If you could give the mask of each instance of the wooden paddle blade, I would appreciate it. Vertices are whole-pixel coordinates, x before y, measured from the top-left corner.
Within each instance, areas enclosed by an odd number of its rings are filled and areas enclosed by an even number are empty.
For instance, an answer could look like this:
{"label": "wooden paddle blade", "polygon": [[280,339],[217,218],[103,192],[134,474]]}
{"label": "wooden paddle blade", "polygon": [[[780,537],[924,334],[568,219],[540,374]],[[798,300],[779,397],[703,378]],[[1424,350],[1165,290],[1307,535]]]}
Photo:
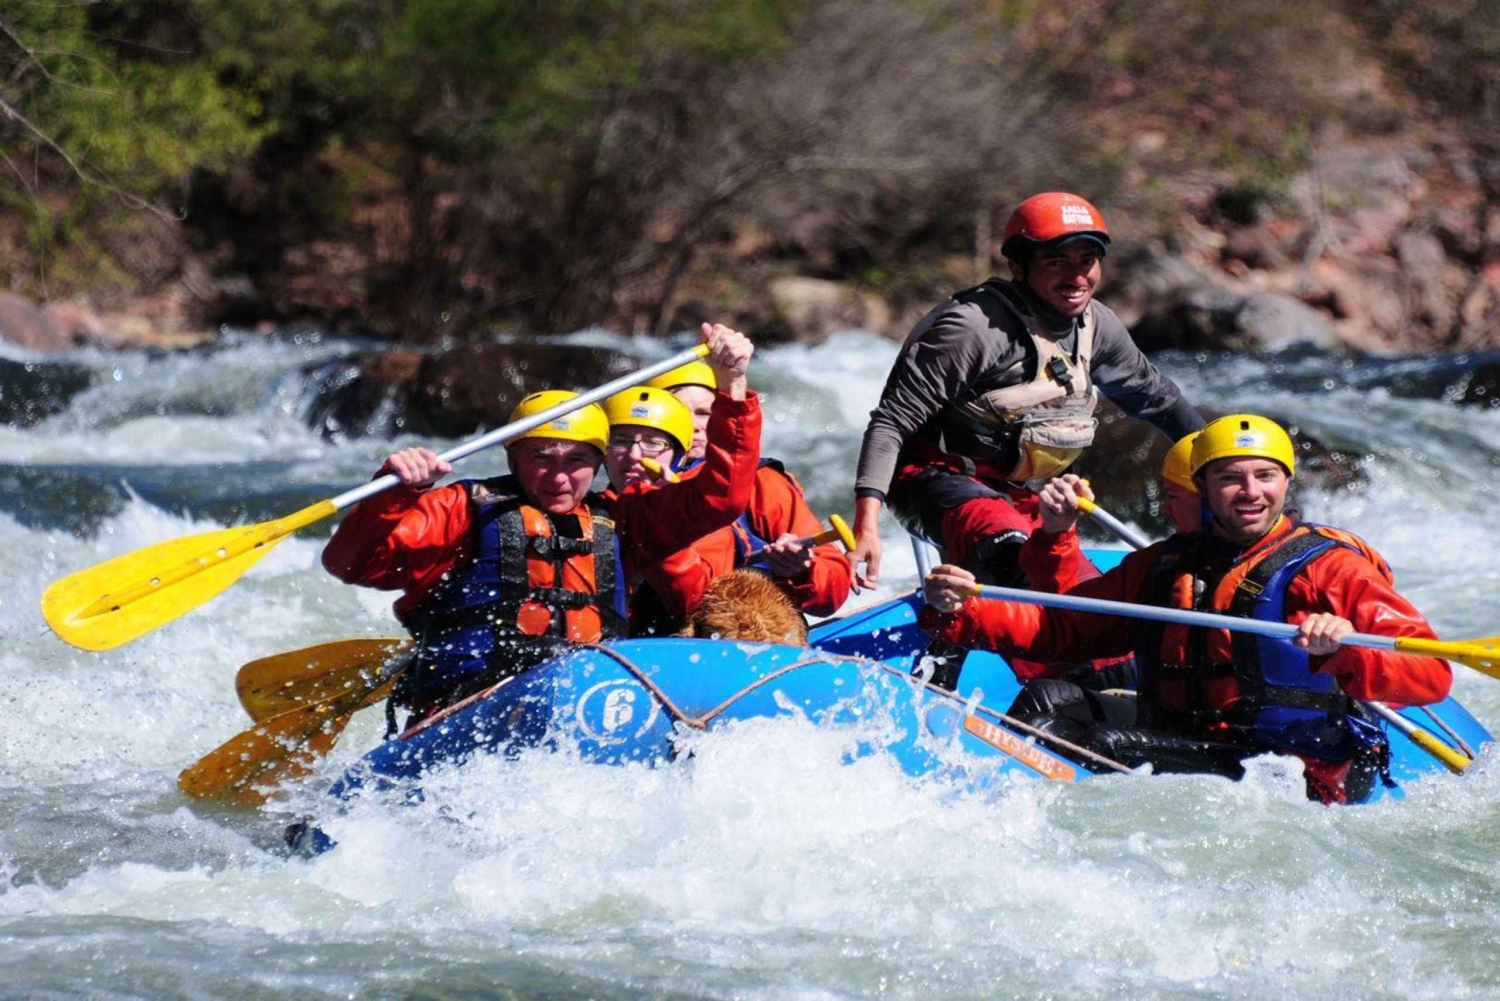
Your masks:
{"label": "wooden paddle blade", "polygon": [[[263,658],[245,664],[236,675],[236,690],[242,705],[253,720],[263,720],[311,703],[327,700],[358,687],[370,692],[367,701],[377,701],[387,695],[390,687],[381,676],[381,671],[391,659],[411,649],[412,641],[400,638],[367,638],[324,643]],[[378,683],[380,687],[371,691],[370,685]]]}
{"label": "wooden paddle blade", "polygon": [[106,650],[122,645],[197,607],[226,589],[285,536],[338,510],[331,501],[324,501],[275,521],[214,531],[155,544],[115,558],[56,581],[43,593],[42,610],[46,622],[62,640],[86,650]]}
{"label": "wooden paddle blade", "polygon": [[263,804],[276,787],[285,782],[302,778],[312,773],[318,760],[330,751],[356,711],[346,700],[335,699],[302,707],[262,721],[257,726],[240,733],[181,772],[178,787],[190,797],[236,806],[257,806]]}

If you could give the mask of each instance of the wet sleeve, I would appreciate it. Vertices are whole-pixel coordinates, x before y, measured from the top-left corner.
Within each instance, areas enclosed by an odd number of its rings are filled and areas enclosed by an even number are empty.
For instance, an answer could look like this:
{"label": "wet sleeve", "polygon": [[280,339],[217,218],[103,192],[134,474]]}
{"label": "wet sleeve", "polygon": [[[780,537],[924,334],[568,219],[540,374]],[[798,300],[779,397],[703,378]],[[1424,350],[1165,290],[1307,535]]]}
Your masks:
{"label": "wet sleeve", "polygon": [[[769,467],[762,467],[758,472],[750,507],[751,521],[760,536],[770,542],[788,532],[802,538],[819,533],[825,527],[807,504],[801,490],[786,476]],[[807,572],[799,578],[775,578],[778,585],[801,611],[814,616],[832,615],[847,599],[852,584],[852,569],[846,556],[836,543],[815,547]]]}
{"label": "wet sleeve", "polygon": [[1090,377],[1103,393],[1129,415],[1149,422],[1174,442],[1205,425],[1205,420],[1193,405],[1188,402],[1177,385],[1158,370],[1134,343],[1125,327],[1113,312],[1100,308]]}
{"label": "wet sleeve", "polygon": [[328,572],[344,582],[386,590],[417,590],[430,585],[459,558],[471,523],[467,488],[458,483],[427,490],[398,486],[362,501],[347,514],[325,548],[321,559]]}
{"label": "wet sleeve", "polygon": [[[1329,612],[1347,618],[1358,632],[1387,636],[1435,639],[1435,633],[1420,612],[1393,588],[1363,556],[1344,549],[1334,549],[1311,565],[1294,580],[1287,593],[1288,623],[1297,624],[1314,612]],[[1312,658],[1312,669],[1333,674],[1346,694],[1357,699],[1391,702],[1401,705],[1427,705],[1446,699],[1453,679],[1449,663],[1438,658],[1344,645],[1332,655]]]}
{"label": "wet sleeve", "polygon": [[1058,535],[1049,535],[1039,529],[1026,539],[1018,554],[1019,564],[1034,589],[1054,593],[1065,593],[1083,582],[1100,576],[1099,571],[1083,553],[1078,533],[1072,529]]}
{"label": "wet sleeve", "polygon": [[626,489],[615,505],[617,523],[623,542],[627,570],[651,565],[713,531],[730,525],[747,509],[758,465],[762,417],[756,394],[750,393],[744,401],[735,401],[725,394],[716,395],[709,422],[704,462],[695,476],[660,486],[634,485]]}
{"label": "wet sleeve", "polygon": [[900,452],[909,439],[934,421],[980,370],[985,354],[982,335],[988,324],[982,310],[974,304],[955,305],[929,313],[903,347],[889,375],[879,403],[873,411],[864,436],[856,474],[856,496],[876,496],[883,499],[894,476]]}
{"label": "wet sleeve", "polygon": [[645,569],[642,574],[644,581],[657,593],[665,610],[675,616],[683,616],[701,602],[715,576],[712,566],[693,546],[674,553]]}
{"label": "wet sleeve", "polygon": [[[1044,662],[1075,661],[1122,656],[1133,651],[1131,621],[1123,617],[1047,608],[1016,602],[973,597],[955,613],[945,616],[926,606],[919,617],[919,627],[957,645],[997,651],[1006,656]],[[1146,572],[1154,558],[1153,547],[1129,555],[1120,565],[1101,576],[1080,584],[1068,593],[1094,598],[1119,601],[1134,601],[1143,588]]]}

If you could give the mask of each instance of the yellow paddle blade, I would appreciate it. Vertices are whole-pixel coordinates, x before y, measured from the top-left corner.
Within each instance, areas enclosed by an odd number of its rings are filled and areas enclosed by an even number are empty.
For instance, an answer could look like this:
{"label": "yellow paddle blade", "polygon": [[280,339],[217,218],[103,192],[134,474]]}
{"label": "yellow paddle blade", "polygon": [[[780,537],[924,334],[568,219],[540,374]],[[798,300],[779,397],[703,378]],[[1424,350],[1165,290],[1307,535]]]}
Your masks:
{"label": "yellow paddle blade", "polygon": [[259,721],[309,704],[338,696],[357,687],[369,692],[368,703],[386,697],[390,686],[382,671],[389,660],[414,646],[410,640],[398,638],[371,638],[330,642],[278,654],[246,663],[236,675],[236,690],[242,705],[253,720]]}
{"label": "yellow paddle blade", "polygon": [[[279,784],[311,774],[317,760],[331,750],[353,713],[386,697],[407,664],[403,662],[393,670],[389,668],[389,652],[385,659],[350,676],[351,683],[338,693],[260,720],[257,725],[231,739],[179,774],[179,787],[189,796],[243,806],[260,805]],[[394,641],[350,641],[377,643],[388,652]],[[411,643],[397,640],[393,645],[410,647]]]}
{"label": "yellow paddle blade", "polygon": [[853,534],[846,522],[837,514],[830,514],[829,520],[832,527],[837,533],[837,538],[843,545],[848,552],[852,552],[856,547],[856,542]]}
{"label": "yellow paddle blade", "polygon": [[163,542],[128,553],[56,581],[43,593],[42,610],[46,622],[62,640],[86,650],[106,650],[122,645],[195,608],[226,589],[284,537],[337,511],[332,501],[323,501],[275,521],[214,531]]}
{"label": "yellow paddle blade", "polygon": [[1466,641],[1449,641],[1431,640],[1413,637],[1401,637],[1394,640],[1394,648],[1400,652],[1431,656],[1462,663],[1471,668],[1496,678],[1500,678],[1500,637],[1494,636]]}
{"label": "yellow paddle blade", "polygon": [[337,698],[302,707],[265,720],[237,735],[183,771],[178,780],[179,788],[190,797],[236,806],[260,806],[280,784],[310,775],[319,759],[330,751],[355,711],[349,700]]}

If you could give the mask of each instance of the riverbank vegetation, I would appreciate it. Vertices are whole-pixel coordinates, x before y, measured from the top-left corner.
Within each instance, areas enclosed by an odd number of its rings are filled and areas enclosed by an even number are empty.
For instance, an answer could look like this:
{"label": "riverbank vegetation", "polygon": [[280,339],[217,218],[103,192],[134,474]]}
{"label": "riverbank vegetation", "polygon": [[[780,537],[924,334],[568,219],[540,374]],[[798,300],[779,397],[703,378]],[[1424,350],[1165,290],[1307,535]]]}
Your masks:
{"label": "riverbank vegetation", "polygon": [[1376,284],[1397,300],[1391,316],[1359,316],[1369,330],[1343,339],[1466,346],[1499,301],[1500,10],[1479,0],[1384,0],[1375,4],[1094,0],[1064,6],[1024,0],[381,0],[101,0],[67,4],[38,1],[0,12],[0,286],[36,299],[144,309],[183,325],[310,323],[420,343],[485,336],[497,330],[558,331],[594,324],[649,333],[679,328],[705,312],[734,316],[793,335],[807,313],[788,277],[837,284],[832,320],[897,330],[931,297],[988,271],[1006,206],[1037,187],[1088,191],[1131,245],[1181,259],[1215,279],[1292,296],[1341,323],[1360,311]]}

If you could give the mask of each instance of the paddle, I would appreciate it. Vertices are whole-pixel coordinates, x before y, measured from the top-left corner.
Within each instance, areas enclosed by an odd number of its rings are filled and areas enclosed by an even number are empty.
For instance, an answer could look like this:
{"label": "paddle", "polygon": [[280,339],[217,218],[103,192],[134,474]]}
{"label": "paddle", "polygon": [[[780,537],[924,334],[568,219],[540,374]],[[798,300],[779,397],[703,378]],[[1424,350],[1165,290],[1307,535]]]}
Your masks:
{"label": "paddle", "polygon": [[[852,551],[855,546],[855,539],[847,523],[837,513],[828,517],[832,527],[816,534],[800,538],[796,541],[805,548],[815,547],[829,542],[838,541],[844,545],[847,551]],[[764,547],[747,555],[745,562],[749,564],[763,561],[769,558],[768,548]]]}
{"label": "paddle", "polygon": [[[1451,748],[1426,730],[1415,725],[1382,702],[1361,700],[1361,704],[1387,721],[1414,743],[1437,759],[1456,774],[1462,774],[1473,760]],[[1136,549],[1145,548],[1149,543],[1092,502],[1080,496],[1078,507],[1085,513],[1090,514],[1115,532],[1122,540]],[[1480,640],[1473,642],[1484,643],[1490,641]]]}
{"label": "paddle", "polygon": [[240,806],[257,806],[265,802],[270,792],[281,783],[311,774],[316,761],[330,751],[356,711],[384,699],[409,662],[411,657],[387,658],[381,665],[364,671],[359,682],[334,695],[260,720],[255,726],[230,739],[179,774],[178,786],[187,796]]}
{"label": "paddle", "polygon": [[343,694],[354,687],[368,684],[388,661],[412,647],[411,639],[371,638],[330,642],[278,654],[246,663],[236,674],[236,690],[241,703],[253,721],[258,721]]}
{"label": "paddle", "polygon": [[[197,607],[229,587],[283,538],[302,528],[399,484],[399,476],[388,474],[365,485],[269,522],[205,533],[148,546],[62,578],[49,586],[42,597],[42,612],[47,623],[62,640],[86,650],[105,650],[124,644]],[[441,453],[440,460],[454,462],[708,354],[707,345],[698,345],[527,418],[506,425]]]}
{"label": "paddle", "polygon": [[1415,725],[1399,713],[1383,703],[1376,701],[1365,701],[1360,703],[1380,716],[1409,739],[1444,764],[1448,769],[1456,774],[1463,774],[1471,762],[1470,758],[1450,747],[1425,729]]}
{"label": "paddle", "polygon": [[1093,518],[1108,528],[1120,539],[1136,549],[1146,548],[1150,543],[1146,538],[1120,521],[1116,517],[1099,507],[1092,500],[1079,496],[1078,507],[1081,512]]}
{"label": "paddle", "polygon": [[664,480],[669,483],[679,482],[680,478],[674,471],[662,465],[654,459],[643,456],[640,460],[641,465],[656,479]]}
{"label": "paddle", "polygon": [[[1264,621],[1214,613],[1168,608],[1062,594],[1053,594],[989,585],[975,585],[974,594],[984,597],[1062,609],[1095,612],[1193,626],[1204,626],[1286,639],[1296,636],[1299,627],[1286,623]],[[1500,636],[1466,641],[1444,641],[1413,637],[1394,637],[1352,632],[1340,640],[1340,644],[1435,657],[1459,662],[1493,677],[1500,678]]]}

